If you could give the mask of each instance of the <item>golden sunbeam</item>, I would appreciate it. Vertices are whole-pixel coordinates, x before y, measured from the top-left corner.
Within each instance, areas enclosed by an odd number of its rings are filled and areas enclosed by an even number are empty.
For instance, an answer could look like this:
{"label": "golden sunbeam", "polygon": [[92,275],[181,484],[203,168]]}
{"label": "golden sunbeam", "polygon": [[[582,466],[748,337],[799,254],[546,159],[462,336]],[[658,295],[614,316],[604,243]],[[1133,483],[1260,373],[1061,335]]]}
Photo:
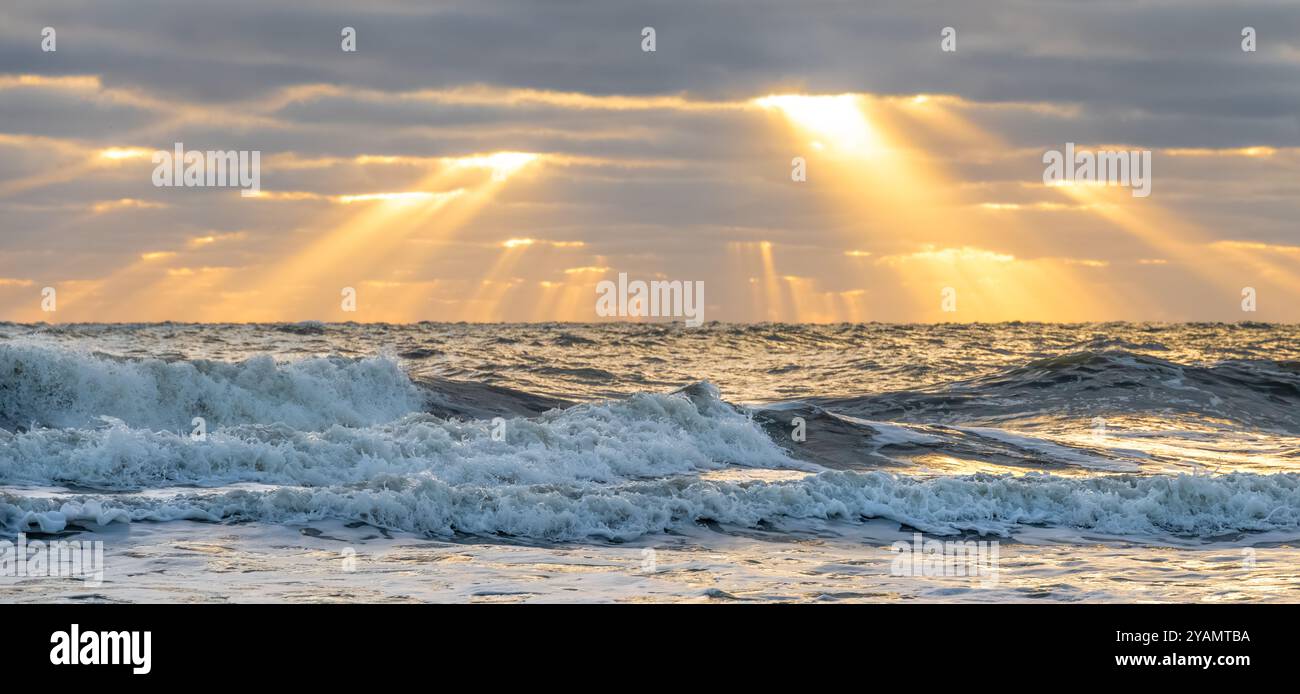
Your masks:
{"label": "golden sunbeam", "polygon": [[[511,278],[516,267],[533,244],[529,243],[520,243],[518,239],[513,239],[504,243],[499,257],[484,274],[461,317],[468,321],[489,321],[499,319],[498,311],[501,300],[514,283]],[[487,314],[481,314],[485,309]]]}
{"label": "golden sunbeam", "polygon": [[[321,224],[329,230],[279,264],[261,269],[261,280],[255,283],[252,295],[258,297],[256,306],[248,306],[246,296],[232,297],[225,306],[228,312],[261,320],[292,315],[295,309],[315,306],[314,314],[346,319],[352,317],[336,308],[341,288],[358,285],[365,279],[378,282],[419,266],[437,244],[449,240],[454,232],[488,203],[509,178],[539,159],[539,155],[513,151],[439,160],[441,166],[407,191],[351,194],[337,198],[349,215]],[[381,307],[386,315],[403,316],[403,309],[424,303],[426,297],[405,295],[394,306],[390,297]],[[488,178],[476,184],[464,178],[476,171],[486,171]],[[418,253],[406,241],[421,235],[424,250]],[[460,187],[448,190],[446,186],[460,183]],[[267,301],[266,297],[278,297],[279,301]],[[381,269],[386,275],[375,275]]]}
{"label": "golden sunbeam", "polygon": [[1222,267],[1199,262],[1203,252],[1202,247],[1212,237],[1204,230],[1173,215],[1149,198],[1134,198],[1128,189],[1123,187],[1074,183],[1048,186],[1052,190],[1077,203],[1086,205],[1088,210],[1144,243],[1159,255],[1172,260],[1201,278],[1225,290],[1241,286]]}
{"label": "golden sunbeam", "polygon": [[838,152],[848,156],[863,157],[878,153],[882,144],[864,114],[862,97],[852,94],[845,94],[829,96],[771,95],[754,100],[755,104],[766,109],[776,109],[801,128],[812,139],[808,143],[820,142],[828,145]]}
{"label": "golden sunbeam", "polygon": [[[893,266],[899,284],[908,290],[914,310],[936,320],[996,320],[1093,314],[1103,292],[1079,291],[1085,286],[1072,266],[1053,262],[1051,272],[1042,270],[1043,261],[1030,261],[971,247],[971,240],[1031,237],[1035,232],[1016,221],[991,221],[972,214],[962,190],[931,161],[927,152],[911,142],[917,130],[934,131],[968,148],[996,149],[1000,143],[949,108],[948,100],[921,95],[913,98],[872,98],[861,95],[810,96],[780,95],[755,100],[759,107],[781,111],[801,137],[826,146],[811,153],[809,180],[817,175],[859,222],[854,227],[867,230],[869,240],[887,234],[892,246],[902,238],[921,244],[921,250],[908,256],[906,273]],[[768,290],[767,306],[793,305],[796,319],[846,317],[838,308],[848,303],[815,291],[808,281],[784,280],[778,297]],[[960,311],[941,312],[940,292],[949,286],[962,296]],[[775,263],[770,246],[763,251],[763,284],[774,287]],[[887,258],[875,258],[873,266],[889,271]],[[862,236],[844,239],[851,249],[862,244]],[[857,250],[858,257],[870,258],[870,252]],[[827,296],[829,302],[812,297]]]}

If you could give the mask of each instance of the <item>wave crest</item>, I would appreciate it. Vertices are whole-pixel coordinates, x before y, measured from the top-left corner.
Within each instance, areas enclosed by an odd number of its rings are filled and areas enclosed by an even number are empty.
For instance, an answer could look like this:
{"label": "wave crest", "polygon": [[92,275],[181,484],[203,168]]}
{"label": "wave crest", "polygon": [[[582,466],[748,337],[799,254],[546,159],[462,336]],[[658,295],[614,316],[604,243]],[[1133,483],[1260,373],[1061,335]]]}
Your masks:
{"label": "wave crest", "polygon": [[359,521],[394,530],[441,536],[459,534],[511,536],[565,542],[595,537],[623,541],[705,520],[740,527],[786,527],[801,521],[887,519],[934,534],[977,533],[1010,536],[1022,526],[1057,526],[1120,535],[1168,535],[1204,538],[1253,531],[1295,531],[1300,528],[1300,476],[1293,474],[1257,475],[1064,478],[1048,475],[915,478],[887,474],[831,471],[785,482],[734,483],[693,479],[632,481],[615,485],[509,485],[492,488],[449,484],[437,479],[377,479],[357,488],[246,490],[169,497],[125,496],[110,500],[28,498],[0,495],[0,527],[15,531],[29,529],[57,532],[70,524],[140,521],[196,520],[301,523],[323,520]]}
{"label": "wave crest", "polygon": [[364,426],[389,421],[424,407],[428,395],[415,385],[394,361],[381,357],[361,359],[315,358],[281,364],[264,355],[241,362],[133,360],[30,345],[0,344],[0,427],[84,427],[107,415],[132,427],[190,432],[193,417],[204,417],[209,429],[242,424],[283,424],[299,430],[321,430],[335,425]]}

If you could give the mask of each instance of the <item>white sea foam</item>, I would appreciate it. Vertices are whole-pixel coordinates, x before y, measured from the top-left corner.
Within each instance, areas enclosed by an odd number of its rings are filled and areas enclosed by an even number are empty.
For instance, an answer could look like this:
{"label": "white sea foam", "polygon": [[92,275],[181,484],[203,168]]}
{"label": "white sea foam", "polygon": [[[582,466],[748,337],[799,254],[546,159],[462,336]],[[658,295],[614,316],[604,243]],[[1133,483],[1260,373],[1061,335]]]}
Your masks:
{"label": "white sea foam", "polygon": [[280,365],[266,355],[242,362],[135,360],[119,359],[35,345],[10,343],[0,345],[0,425],[70,427],[84,427],[107,415],[134,427],[189,432],[193,417],[205,417],[209,430],[247,423],[283,424],[298,430],[322,430],[335,425],[358,426],[386,422],[422,408],[426,396],[393,361],[383,358],[352,359],[306,359]]}
{"label": "white sea foam", "polygon": [[[1007,535],[1034,524],[1125,535],[1168,534],[1203,537],[1247,531],[1300,531],[1300,477],[1294,474],[1199,476],[1021,476],[907,477],[878,472],[828,471],[791,459],[748,414],[722,401],[716,388],[702,383],[674,394],[642,394],[509,420],[503,441],[494,440],[490,421],[451,422],[420,411],[436,394],[420,389],[388,359],[313,359],[280,365],[265,357],[240,363],[125,361],[30,346],[0,344],[0,421],[34,421],[46,426],[24,431],[0,431],[0,484],[91,488],[124,492],[111,495],[0,493],[0,529],[57,531],[71,525],[182,519],[298,523],[322,520],[362,521],[384,528],[439,536],[464,533],[566,541],[593,537],[626,540],[707,520],[743,528],[880,517],[933,533],[977,532]],[[734,466],[807,471],[797,479],[731,481],[708,474]],[[875,433],[887,442],[934,443],[941,431],[882,427]],[[193,416],[209,416],[214,424],[205,442],[166,429]],[[211,489],[160,493],[159,489],[188,485]],[[235,484],[271,485],[231,490]]]}
{"label": "white sea foam", "polygon": [[319,487],[363,483],[394,476],[424,476],[453,485],[604,483],[671,476],[730,465],[807,469],[816,467],[790,459],[749,417],[718,399],[717,389],[705,384],[688,394],[641,394],[622,400],[582,405],[507,422],[503,440],[494,440],[490,421],[453,422],[422,413],[408,414],[392,422],[364,427],[332,426],[307,432],[284,424],[244,424],[213,431],[201,442],[183,434],[136,428],[119,419],[103,418],[95,428],[38,429],[16,433],[0,431],[0,484],[65,485],[124,491],[180,484],[212,486],[240,482]]}
{"label": "white sea foam", "polygon": [[1119,535],[1173,535],[1206,537],[1245,531],[1295,531],[1300,528],[1300,477],[1292,474],[1259,475],[1062,478],[1048,475],[951,477],[923,479],[887,474],[833,471],[791,481],[742,484],[686,479],[601,484],[456,486],[433,478],[378,478],[358,487],[305,488],[178,495],[167,499],[130,495],[80,501],[0,495],[0,525],[8,530],[37,529],[52,533],[69,524],[189,519],[211,521],[251,520],[285,523],[337,520],[362,521],[390,529],[433,535],[458,533],[503,535],[560,541],[595,537],[626,540],[704,520],[741,527],[784,526],[796,521],[884,518],[939,535],[968,531],[1009,536],[1022,526],[1059,526]]}

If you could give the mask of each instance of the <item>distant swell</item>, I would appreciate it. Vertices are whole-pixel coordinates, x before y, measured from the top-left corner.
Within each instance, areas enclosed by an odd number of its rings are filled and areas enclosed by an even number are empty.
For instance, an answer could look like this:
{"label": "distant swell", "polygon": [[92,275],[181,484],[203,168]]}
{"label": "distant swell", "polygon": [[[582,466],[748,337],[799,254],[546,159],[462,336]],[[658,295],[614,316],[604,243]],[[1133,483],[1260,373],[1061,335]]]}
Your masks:
{"label": "distant swell", "polygon": [[1261,360],[1226,360],[1210,366],[1184,365],[1150,356],[1122,351],[1083,351],[1045,358],[995,374],[916,390],[846,398],[815,398],[811,401],[834,411],[870,419],[897,419],[920,422],[933,417],[963,416],[967,422],[1004,420],[1021,414],[1096,415],[1152,412],[1189,413],[1225,418],[1250,425],[1300,432],[1300,362]]}

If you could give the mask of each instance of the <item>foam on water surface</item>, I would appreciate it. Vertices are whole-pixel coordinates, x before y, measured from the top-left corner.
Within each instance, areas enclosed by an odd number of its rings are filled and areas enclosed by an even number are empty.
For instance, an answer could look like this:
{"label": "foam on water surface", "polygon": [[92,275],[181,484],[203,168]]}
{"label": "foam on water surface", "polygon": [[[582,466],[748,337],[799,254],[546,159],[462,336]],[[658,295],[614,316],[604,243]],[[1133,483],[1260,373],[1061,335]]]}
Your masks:
{"label": "foam on water surface", "polygon": [[[309,326],[0,326],[0,533],[139,533],[153,527],[209,541],[232,528],[353,527],[429,541],[515,543],[552,548],[657,543],[673,538],[744,561],[735,538],[802,543],[809,537],[849,537],[867,527],[938,537],[978,536],[1020,545],[1050,530],[1053,544],[1080,548],[1138,543],[1177,548],[1273,548],[1300,540],[1296,356],[1278,347],[1287,328],[1115,328],[1130,337],[1099,341],[1078,335],[1088,328],[952,328],[944,326],[707,326],[694,332],[656,326],[386,326]],[[990,329],[1014,347],[984,352]],[[966,363],[943,361],[966,341]],[[1233,351],[1216,357],[1209,330]],[[205,419],[206,437],[191,436],[193,417]],[[794,436],[796,417],[806,422],[805,440]],[[889,340],[891,364],[873,341]]]}

